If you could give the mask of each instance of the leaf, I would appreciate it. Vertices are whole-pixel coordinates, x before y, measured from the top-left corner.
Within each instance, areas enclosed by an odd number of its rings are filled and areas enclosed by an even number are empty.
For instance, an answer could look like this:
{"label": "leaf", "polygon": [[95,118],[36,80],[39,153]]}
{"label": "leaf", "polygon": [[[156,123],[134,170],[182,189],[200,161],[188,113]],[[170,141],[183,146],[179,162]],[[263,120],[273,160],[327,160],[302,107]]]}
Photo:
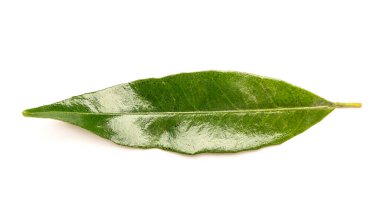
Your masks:
{"label": "leaf", "polygon": [[77,96],[52,104],[26,110],[23,112],[24,116],[55,119],[67,122],[81,127],[121,145],[143,148],[159,148],[186,154],[195,154],[209,152],[223,153],[257,149],[270,145],[280,144],[304,131],[321,120],[337,107],[360,107],[359,103],[332,103],[312,93],[282,81],[238,72],[205,71],[193,73],[184,73],[157,79],[151,78],[118,85],[102,90]]}

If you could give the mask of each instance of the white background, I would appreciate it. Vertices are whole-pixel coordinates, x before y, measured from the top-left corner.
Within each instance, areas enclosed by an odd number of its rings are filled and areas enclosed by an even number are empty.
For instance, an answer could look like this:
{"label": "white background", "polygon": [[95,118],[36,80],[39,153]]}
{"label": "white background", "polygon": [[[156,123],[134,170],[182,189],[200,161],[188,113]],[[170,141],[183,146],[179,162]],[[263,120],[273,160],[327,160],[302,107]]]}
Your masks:
{"label": "white background", "polygon": [[[10,0],[0,2],[1,145],[0,150],[0,220],[264,220],[380,220],[380,182],[379,107],[380,40],[379,25],[380,17],[378,1],[236,1],[80,1],[24,1]],[[238,154],[216,155],[207,154],[191,157],[154,149],[146,150],[123,148],[76,127],[55,120],[26,118],[21,115],[22,110],[61,100],[72,96],[139,79],[209,69],[242,71],[280,79],[300,86],[332,101],[364,103],[362,109],[337,109],[321,122],[304,133],[281,145]]]}

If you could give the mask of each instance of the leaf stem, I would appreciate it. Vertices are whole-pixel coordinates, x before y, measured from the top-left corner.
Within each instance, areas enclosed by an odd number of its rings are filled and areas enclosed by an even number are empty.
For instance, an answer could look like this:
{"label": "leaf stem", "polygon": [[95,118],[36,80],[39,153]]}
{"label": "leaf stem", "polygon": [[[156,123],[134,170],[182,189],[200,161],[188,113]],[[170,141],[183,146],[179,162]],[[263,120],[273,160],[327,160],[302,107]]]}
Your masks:
{"label": "leaf stem", "polygon": [[339,108],[358,108],[362,107],[362,104],[360,103],[354,103],[356,102],[351,103],[347,103],[335,102],[334,105],[334,107]]}

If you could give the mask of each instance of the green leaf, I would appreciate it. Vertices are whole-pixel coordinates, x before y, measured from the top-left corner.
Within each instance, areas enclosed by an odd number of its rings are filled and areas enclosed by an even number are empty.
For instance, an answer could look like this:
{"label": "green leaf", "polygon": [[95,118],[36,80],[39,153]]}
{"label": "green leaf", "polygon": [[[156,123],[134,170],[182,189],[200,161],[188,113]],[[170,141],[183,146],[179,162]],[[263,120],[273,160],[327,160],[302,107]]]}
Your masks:
{"label": "green leaf", "polygon": [[291,138],[304,131],[321,120],[337,107],[360,107],[359,103],[332,103],[310,92],[282,81],[238,72],[205,71],[193,73],[184,73],[157,79],[151,78],[118,85],[102,90],[77,96],[52,104],[26,110],[23,112],[24,116],[56,119],[79,126],[121,145],[143,148],[159,148],[186,154],[193,154],[209,152],[223,153],[257,149],[271,145],[279,144]]}

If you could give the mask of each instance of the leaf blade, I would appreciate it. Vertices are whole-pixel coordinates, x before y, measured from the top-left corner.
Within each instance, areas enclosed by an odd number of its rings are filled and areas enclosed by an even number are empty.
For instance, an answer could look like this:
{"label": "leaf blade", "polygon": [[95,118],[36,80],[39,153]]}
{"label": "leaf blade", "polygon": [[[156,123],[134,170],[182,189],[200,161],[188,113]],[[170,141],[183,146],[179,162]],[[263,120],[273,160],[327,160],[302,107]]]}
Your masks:
{"label": "leaf blade", "polygon": [[203,72],[179,74],[157,79],[147,79],[119,85],[102,90],[77,96],[52,104],[26,110],[23,115],[27,116],[58,119],[82,127],[98,135],[121,145],[143,148],[158,148],[186,154],[195,154],[207,152],[216,152],[220,153],[244,151],[281,143],[301,133],[321,120],[335,108],[334,104],[312,93],[282,81],[236,72],[228,72],[209,71]]}

